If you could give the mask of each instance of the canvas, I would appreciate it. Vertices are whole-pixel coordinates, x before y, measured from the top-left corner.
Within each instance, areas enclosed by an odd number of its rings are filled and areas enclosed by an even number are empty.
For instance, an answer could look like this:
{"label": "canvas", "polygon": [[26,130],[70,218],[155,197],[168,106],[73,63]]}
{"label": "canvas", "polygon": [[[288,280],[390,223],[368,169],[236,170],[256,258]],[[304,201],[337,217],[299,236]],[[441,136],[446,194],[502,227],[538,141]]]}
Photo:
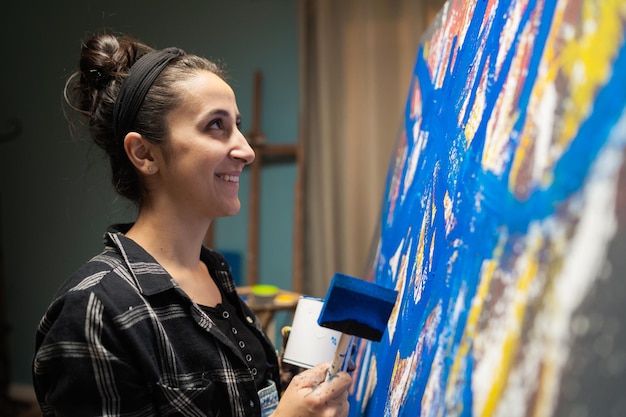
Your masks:
{"label": "canvas", "polygon": [[625,45],[626,1],[449,0],[419,45],[406,105],[404,128],[392,157],[368,279],[399,291],[399,298],[381,342],[361,341],[357,346],[355,380],[351,393],[351,416],[626,416],[626,320],[626,175],[622,174],[626,133],[626,50]]}

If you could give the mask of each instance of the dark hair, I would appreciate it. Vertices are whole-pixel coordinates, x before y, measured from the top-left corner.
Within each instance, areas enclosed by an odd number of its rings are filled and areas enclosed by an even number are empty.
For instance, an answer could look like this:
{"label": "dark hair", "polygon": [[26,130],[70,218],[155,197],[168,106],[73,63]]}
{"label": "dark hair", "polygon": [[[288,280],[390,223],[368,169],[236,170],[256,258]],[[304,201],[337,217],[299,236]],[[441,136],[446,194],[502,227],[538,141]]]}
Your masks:
{"label": "dark hair", "polygon": [[[122,82],[128,75],[130,68],[140,57],[154,49],[125,35],[117,36],[112,34],[104,33],[92,36],[83,43],[79,64],[79,70],[70,76],[66,84],[64,96],[69,106],[84,115],[87,119],[89,131],[95,143],[108,154],[112,171],[112,182],[117,193],[140,205],[143,197],[143,190],[137,172],[127,156],[122,142],[116,139],[114,132],[114,107]],[[217,64],[196,55],[186,54],[172,60],[155,80],[143,101],[131,128],[154,143],[161,143],[167,139],[169,132],[166,122],[166,115],[181,103],[182,98],[178,93],[177,82],[186,80],[202,69],[224,78],[225,74]]]}

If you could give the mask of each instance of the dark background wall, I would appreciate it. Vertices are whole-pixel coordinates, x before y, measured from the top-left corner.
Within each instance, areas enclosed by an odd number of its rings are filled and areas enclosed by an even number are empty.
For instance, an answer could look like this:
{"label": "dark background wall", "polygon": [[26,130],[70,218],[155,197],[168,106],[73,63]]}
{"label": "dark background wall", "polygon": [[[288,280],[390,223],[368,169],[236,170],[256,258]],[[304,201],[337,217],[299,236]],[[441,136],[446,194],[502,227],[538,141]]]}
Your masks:
{"label": "dark background wall", "polygon": [[[296,141],[298,118],[298,57],[297,0],[168,1],[68,0],[62,2],[38,0],[26,2],[13,1],[0,12],[1,65],[0,135],[9,132],[8,120],[15,118],[21,123],[22,131],[15,139],[0,143],[0,241],[3,257],[4,311],[9,327],[10,377],[13,382],[29,384],[36,325],[57,287],[77,267],[102,249],[102,235],[109,223],[133,220],[134,210],[115,195],[109,183],[108,166],[99,150],[88,141],[72,138],[62,109],[62,92],[66,78],[76,69],[81,40],[89,33],[105,29],[128,33],[157,48],[178,46],[189,52],[225,61],[243,118],[243,132],[249,129],[252,116],[252,82],[254,71],[260,69],[264,73],[262,126],[268,141],[282,143]],[[264,168],[262,180],[261,229],[259,281],[290,288],[292,266],[290,257],[292,241],[294,166],[287,164]],[[238,216],[217,221],[214,244],[218,249],[236,252],[244,256],[246,247],[248,178],[244,175],[241,188],[242,210]]]}

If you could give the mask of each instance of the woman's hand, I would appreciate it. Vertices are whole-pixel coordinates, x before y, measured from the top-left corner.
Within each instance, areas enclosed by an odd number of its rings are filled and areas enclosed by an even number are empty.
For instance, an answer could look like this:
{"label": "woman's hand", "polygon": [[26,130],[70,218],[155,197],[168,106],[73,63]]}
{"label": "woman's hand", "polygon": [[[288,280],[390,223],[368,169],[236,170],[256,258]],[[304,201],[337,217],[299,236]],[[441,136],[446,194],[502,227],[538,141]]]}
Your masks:
{"label": "woman's hand", "polygon": [[304,371],[294,377],[284,393],[272,417],[346,417],[349,411],[348,390],[352,383],[352,378],[347,372],[340,372],[326,382],[329,364],[325,363]]}

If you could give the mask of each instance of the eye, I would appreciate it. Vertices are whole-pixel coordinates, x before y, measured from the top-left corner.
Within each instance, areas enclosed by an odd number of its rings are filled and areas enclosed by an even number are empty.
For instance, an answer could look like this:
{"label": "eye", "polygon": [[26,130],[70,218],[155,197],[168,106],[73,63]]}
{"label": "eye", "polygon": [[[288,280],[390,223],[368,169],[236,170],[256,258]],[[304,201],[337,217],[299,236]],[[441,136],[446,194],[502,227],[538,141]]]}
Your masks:
{"label": "eye", "polygon": [[224,129],[224,120],[221,118],[217,118],[210,121],[207,127],[210,129],[216,129],[220,130]]}

